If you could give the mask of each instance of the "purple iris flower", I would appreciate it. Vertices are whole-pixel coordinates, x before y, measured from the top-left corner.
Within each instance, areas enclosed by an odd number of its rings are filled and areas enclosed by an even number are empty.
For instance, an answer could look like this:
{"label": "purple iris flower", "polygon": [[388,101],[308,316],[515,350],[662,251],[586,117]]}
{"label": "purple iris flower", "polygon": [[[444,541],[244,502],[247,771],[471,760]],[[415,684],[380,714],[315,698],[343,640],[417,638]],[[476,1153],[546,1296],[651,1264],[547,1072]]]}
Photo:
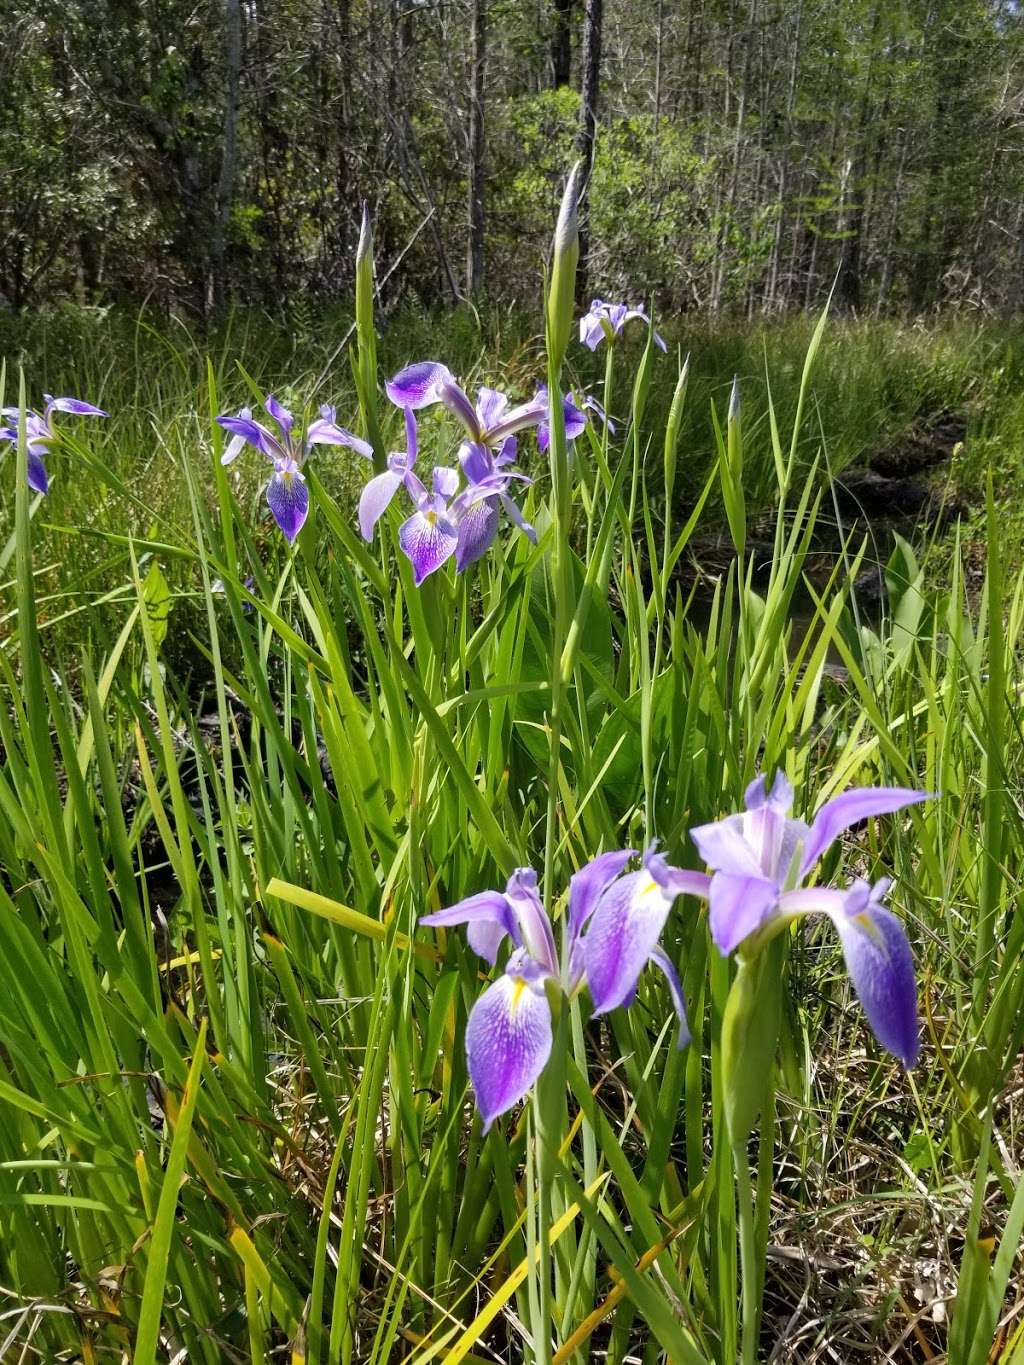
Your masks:
{"label": "purple iris flower", "polygon": [[559,961],[552,926],[538,895],[536,873],[528,867],[514,871],[504,892],[484,891],[420,920],[424,925],[466,925],[470,947],[493,965],[506,935],[514,945],[503,975],[485,990],[471,1010],[466,1031],[467,1064],[485,1129],[526,1095],[550,1058],[553,1034],[548,985],[570,995],[587,984],[596,1016],[633,1001],[640,973],[651,962],[664,972],[679,1021],[679,1047],[689,1042],[684,997],[676,969],[658,941],[675,897],[684,893],[706,896],[710,879],[706,875],[671,867],[653,848],[645,855],[641,871],[624,871],[635,850],[610,851],[590,861],[571,878]]}
{"label": "purple iris flower", "polygon": [[[646,312],[639,308],[631,308],[625,303],[611,303],[598,299],[594,299],[588,312],[580,319],[579,340],[594,352],[604,339],[613,342],[620,335],[626,322],[633,319],[639,319],[650,325],[650,319]],[[667,350],[666,343],[656,331],[652,333],[655,342],[663,351]]]}
{"label": "purple iris flower", "polygon": [[445,467],[434,467],[430,491],[411,470],[406,473],[403,480],[417,510],[399,528],[398,538],[400,546],[413,567],[414,583],[418,586],[457,550],[458,530],[450,500],[457,489],[459,476],[456,470]]}
{"label": "purple iris flower", "polygon": [[691,837],[712,874],[707,894],[711,937],[723,955],[755,936],[805,914],[826,913],[839,934],[849,974],[878,1040],[908,1067],[915,1064],[919,1050],[914,973],[911,952],[902,923],[881,904],[890,884],[886,879],[872,886],[857,880],[846,890],[801,886],[834,840],[854,823],[930,799],[929,793],[896,787],[854,788],[825,803],[810,824],[789,817],[794,794],[784,774],[778,773],[770,790],[763,775],[752,782],[745,793],[745,811],[690,830]]}
{"label": "purple iris flower", "polygon": [[[25,416],[27,459],[27,477],[29,485],[36,493],[47,494],[49,485],[49,477],[44,461],[52,448],[60,442],[60,434],[53,425],[52,416],[55,412],[89,416],[107,417],[108,413],[86,402],[70,397],[54,397],[44,393],[45,406],[42,414],[28,409]],[[8,422],[0,428],[0,439],[17,445],[19,408],[4,407],[0,413]]]}
{"label": "purple iris flower", "polygon": [[418,451],[417,430],[415,417],[411,408],[405,407],[406,452],[393,452],[388,456],[387,469],[371,478],[365,486],[361,495],[358,508],[359,527],[364,539],[371,542],[377,521],[384,513],[415,464]]}
{"label": "purple iris flower", "polygon": [[368,443],[337,425],[335,409],[327,404],[320,407],[320,416],[307,427],[303,440],[295,434],[293,414],[281,405],[273,395],[268,395],[263,406],[278,429],[278,435],[253,417],[250,409],[244,408],[236,415],[220,415],[215,421],[232,436],[221,458],[223,465],[231,464],[247,443],[256,448],[272,463],[274,471],[267,486],[267,500],[275,520],[289,543],[294,542],[307,518],[309,507],[309,492],[301,469],[314,444],[346,446],[367,458],[372,458],[372,449]]}
{"label": "purple iris flower", "polygon": [[[581,401],[575,395],[570,393],[563,398],[563,409],[566,439],[570,444],[582,433],[586,426],[585,408],[592,408],[603,421],[607,421],[603,408],[593,399],[585,396]],[[547,414],[538,427],[537,435],[539,449],[546,452],[550,444],[550,423]],[[542,398],[547,406],[548,389],[546,385],[542,384],[538,386],[538,398]]]}

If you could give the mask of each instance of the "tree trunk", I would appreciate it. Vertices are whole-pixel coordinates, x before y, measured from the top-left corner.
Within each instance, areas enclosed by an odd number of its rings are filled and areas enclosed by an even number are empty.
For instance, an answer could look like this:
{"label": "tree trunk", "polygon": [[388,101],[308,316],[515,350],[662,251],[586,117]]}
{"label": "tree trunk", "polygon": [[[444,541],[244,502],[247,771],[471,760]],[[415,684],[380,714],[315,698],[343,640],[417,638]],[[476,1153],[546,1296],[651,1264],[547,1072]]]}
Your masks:
{"label": "tree trunk", "polygon": [[226,37],[226,83],[221,164],[218,182],[211,264],[214,307],[222,308],[226,295],[225,262],[227,231],[232,208],[236,169],[236,132],[242,44],[242,19],[241,0],[225,0]]}
{"label": "tree trunk", "polygon": [[484,281],[485,185],[484,162],[486,30],[486,0],[472,0],[471,66],[470,85],[468,199],[467,293],[471,298],[480,293]]}
{"label": "tree trunk", "polygon": [[577,154],[582,164],[581,173],[582,188],[579,219],[579,261],[576,284],[578,298],[585,299],[588,287],[590,232],[589,189],[594,161],[597,110],[599,94],[603,7],[603,0],[584,0],[584,21],[582,67],[580,124],[577,139]]}
{"label": "tree trunk", "polygon": [[571,25],[573,0],[554,0],[554,22],[551,41],[552,86],[556,89],[569,84],[571,72]]}

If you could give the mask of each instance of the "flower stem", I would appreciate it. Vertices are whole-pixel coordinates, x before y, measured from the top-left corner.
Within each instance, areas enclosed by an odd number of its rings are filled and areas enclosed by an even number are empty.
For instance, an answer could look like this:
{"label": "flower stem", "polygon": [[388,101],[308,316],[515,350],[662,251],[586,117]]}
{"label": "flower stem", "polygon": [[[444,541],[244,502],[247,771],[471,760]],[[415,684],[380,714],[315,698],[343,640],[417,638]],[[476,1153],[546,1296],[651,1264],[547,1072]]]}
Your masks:
{"label": "flower stem", "polygon": [[741,1365],[756,1365],[759,1316],[756,1234],[752,1187],[747,1152],[741,1148],[733,1148],[736,1182],[741,1272]]}

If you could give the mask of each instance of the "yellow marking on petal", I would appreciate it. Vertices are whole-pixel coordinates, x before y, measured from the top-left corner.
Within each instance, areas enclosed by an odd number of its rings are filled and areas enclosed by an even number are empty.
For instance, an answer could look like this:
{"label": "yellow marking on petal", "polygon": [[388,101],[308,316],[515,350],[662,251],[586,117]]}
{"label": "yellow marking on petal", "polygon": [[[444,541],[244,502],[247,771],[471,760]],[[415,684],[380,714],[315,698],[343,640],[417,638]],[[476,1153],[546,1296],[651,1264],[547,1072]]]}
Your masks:
{"label": "yellow marking on petal", "polygon": [[425,513],[425,518],[430,525],[435,525],[437,521],[437,512],[430,510]]}
{"label": "yellow marking on petal", "polygon": [[653,893],[660,892],[661,889],[658,883],[652,878],[643,887],[640,894],[642,897],[646,897]]}
{"label": "yellow marking on petal", "polygon": [[510,1007],[513,1011],[517,1006],[524,992],[527,988],[527,983],[525,979],[521,977],[513,977],[513,990],[510,1003]]}

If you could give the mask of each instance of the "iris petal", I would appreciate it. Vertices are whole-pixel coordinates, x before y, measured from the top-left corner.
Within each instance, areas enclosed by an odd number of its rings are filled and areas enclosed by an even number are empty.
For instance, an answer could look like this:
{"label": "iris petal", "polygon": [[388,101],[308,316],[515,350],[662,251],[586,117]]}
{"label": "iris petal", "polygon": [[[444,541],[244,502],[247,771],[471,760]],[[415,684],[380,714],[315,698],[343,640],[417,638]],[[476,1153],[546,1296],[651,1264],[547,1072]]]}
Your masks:
{"label": "iris petal", "polygon": [[723,955],[729,954],[746,938],[760,927],[779,903],[779,889],[774,882],[758,875],[745,875],[719,871],[711,879],[709,895],[709,923],[713,942]]}
{"label": "iris petal", "polygon": [[473,950],[493,964],[502,941],[507,934],[518,947],[521,943],[518,927],[507,898],[497,891],[485,891],[469,897],[443,910],[421,917],[419,923],[431,926],[446,926],[467,925],[467,937]]}
{"label": "iris petal", "polygon": [[376,523],[386,510],[403,481],[403,475],[389,470],[371,478],[363,488],[358,505],[358,516],[360,531],[366,541],[371,541]]}
{"label": "iris petal", "polygon": [[599,1015],[626,1003],[633,995],[639,977],[658,941],[672,903],[646,870],[623,876],[605,892],[593,913],[583,942],[583,958],[588,986],[594,1005],[594,1014]]}
{"label": "iris petal", "polygon": [[872,1029],[881,1044],[909,1068],[917,1063],[920,1047],[912,953],[901,921],[879,902],[887,884],[881,883],[869,893],[865,884],[859,883],[847,894],[845,910],[829,915],[839,934],[848,971]]}
{"label": "iris petal", "polygon": [[932,799],[932,794],[915,790],[892,787],[853,788],[827,802],[816,815],[812,823],[805,843],[801,865],[801,875],[805,875],[821,857],[834,840],[849,827],[867,818],[895,812],[904,807]]}
{"label": "iris petal", "polygon": [[412,565],[415,585],[419,586],[427,576],[437,570],[455,551],[457,544],[457,533],[449,524],[432,513],[417,512],[403,523],[399,531],[399,544]]}
{"label": "iris petal", "polygon": [[494,1120],[524,1097],[543,1070],[551,1053],[552,1031],[550,1010],[542,981],[529,981],[523,976],[504,975],[483,993],[471,1010],[466,1031],[466,1049],[469,1072],[486,1133]]}
{"label": "iris petal", "polygon": [[276,522],[289,543],[293,543],[301,530],[307,517],[309,508],[309,493],[301,472],[296,468],[276,469],[267,487],[267,500]]}

